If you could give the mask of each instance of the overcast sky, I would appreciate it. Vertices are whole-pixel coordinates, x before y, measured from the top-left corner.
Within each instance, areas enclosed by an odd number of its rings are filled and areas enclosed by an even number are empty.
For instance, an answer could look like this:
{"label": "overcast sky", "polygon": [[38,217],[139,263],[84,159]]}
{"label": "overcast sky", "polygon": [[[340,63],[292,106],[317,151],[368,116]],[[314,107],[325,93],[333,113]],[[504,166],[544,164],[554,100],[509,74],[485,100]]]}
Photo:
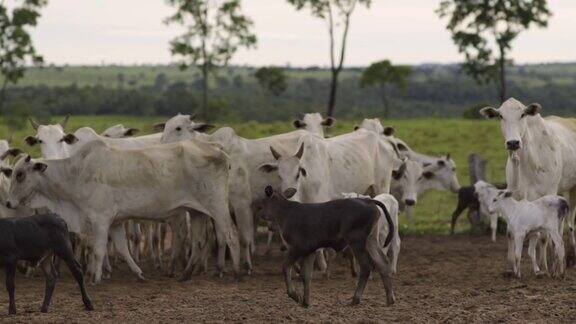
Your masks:
{"label": "overcast sky", "polygon": [[[161,21],[173,11],[163,0],[50,0],[34,33],[34,41],[48,63],[65,64],[90,64],[113,63],[132,64],[173,62],[168,50],[168,41],[180,31],[177,27],[167,27]],[[433,11],[438,7],[439,0],[374,0],[370,10],[359,8],[353,14],[346,65],[365,65],[376,60],[387,58],[396,63],[410,64],[427,63],[449,63],[460,62],[461,58],[451,40],[449,32],[444,29],[445,22],[440,20]],[[243,50],[236,55],[232,63],[256,65],[284,65],[289,63],[293,66],[326,65],[328,61],[328,39],[324,22],[310,16],[307,11],[297,12],[284,0],[243,0],[244,12],[254,20],[256,33],[258,37],[258,48],[249,51]],[[533,29],[521,34],[514,44],[513,57],[517,63],[576,61],[576,0],[549,0],[549,6],[554,14],[547,29]]]}

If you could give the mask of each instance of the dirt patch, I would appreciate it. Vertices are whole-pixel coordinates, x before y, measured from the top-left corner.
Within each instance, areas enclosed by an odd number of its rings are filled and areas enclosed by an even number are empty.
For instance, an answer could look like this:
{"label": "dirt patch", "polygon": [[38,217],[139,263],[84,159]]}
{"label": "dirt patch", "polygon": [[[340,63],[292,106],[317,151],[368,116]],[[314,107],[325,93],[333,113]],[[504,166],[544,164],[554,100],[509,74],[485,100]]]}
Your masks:
{"label": "dirt patch", "polygon": [[524,278],[517,281],[501,277],[506,251],[504,239],[500,237],[498,243],[491,243],[488,237],[448,236],[413,236],[403,238],[398,275],[393,279],[397,302],[391,307],[386,306],[382,284],[376,275],[369,283],[360,306],[348,306],[356,283],[347,270],[345,260],[340,258],[331,280],[316,275],[312,283],[312,306],[308,309],[301,308],[286,296],[280,269],[282,254],[277,248],[271,257],[258,257],[255,262],[256,273],[236,284],[230,275],[220,279],[207,275],[196,277],[189,283],[180,283],[154,271],[148,263],[143,266],[148,282],[138,283],[123,264],[118,266],[111,279],[100,285],[88,287],[96,309],[93,313],[84,311],[77,288],[67,272],[57,285],[50,314],[39,313],[44,288],[42,276],[30,279],[18,276],[16,290],[18,316],[7,317],[7,296],[4,292],[0,298],[0,319],[25,322],[117,322],[248,321],[252,322],[303,321],[378,321],[411,322],[567,322],[576,320],[575,271],[571,269],[564,280],[554,280],[550,278],[536,279],[531,272],[528,258],[524,258],[522,270]]}

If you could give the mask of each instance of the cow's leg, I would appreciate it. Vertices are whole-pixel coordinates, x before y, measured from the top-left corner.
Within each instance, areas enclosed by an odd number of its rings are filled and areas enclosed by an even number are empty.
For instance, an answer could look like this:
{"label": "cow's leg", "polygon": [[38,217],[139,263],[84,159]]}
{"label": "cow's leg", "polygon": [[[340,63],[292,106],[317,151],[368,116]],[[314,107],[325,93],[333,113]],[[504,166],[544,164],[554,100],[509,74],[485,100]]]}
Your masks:
{"label": "cow's leg", "polygon": [[514,252],[514,273],[517,279],[521,277],[521,259],[523,246],[523,242],[525,237],[525,233],[516,233],[514,240],[515,247]]}
{"label": "cow's leg", "polygon": [[111,277],[112,267],[110,261],[110,256],[112,249],[113,243],[109,242],[107,246],[107,247],[103,261],[102,272],[103,270],[103,279],[108,279]]}
{"label": "cow's leg", "polygon": [[302,264],[303,286],[304,286],[303,291],[303,297],[301,306],[305,307],[310,307],[310,287],[313,270],[314,262],[315,258],[314,254],[310,254],[303,259]]}
{"label": "cow's leg", "polygon": [[360,266],[360,271],[357,286],[352,300],[351,305],[358,305],[360,302],[365,288],[371,272],[373,267],[372,261],[369,255],[365,249],[361,244],[355,244],[351,246],[358,261]]}
{"label": "cow's leg", "polygon": [[387,300],[387,304],[390,305],[394,304],[395,300],[390,273],[390,265],[388,259],[381,246],[380,246],[376,237],[368,237],[365,247],[381,277],[386,292]]}
{"label": "cow's leg", "polygon": [[492,242],[496,242],[496,238],[497,226],[498,216],[496,213],[492,213],[489,217],[490,217],[490,222],[491,236],[491,240]]}
{"label": "cow's leg", "polygon": [[272,244],[274,233],[274,231],[270,229],[269,229],[267,233],[267,236],[266,249],[264,253],[264,255],[269,255],[271,254]]}
{"label": "cow's leg", "polygon": [[542,231],[539,236],[538,238],[539,246],[539,263],[540,265],[543,269],[544,273],[549,273],[547,258],[547,253],[548,247],[547,249],[549,238],[548,233],[544,231]]}
{"label": "cow's leg", "polygon": [[220,272],[223,272],[224,266],[225,249],[226,245],[224,244],[224,248],[222,251],[222,242],[227,244],[229,249],[235,273],[238,279],[241,277],[239,253],[240,255],[239,247],[239,243],[237,231],[233,224],[229,213],[227,204],[223,206],[218,206],[222,208],[219,213],[215,213],[213,218],[219,246],[218,261],[218,267]]}
{"label": "cow's leg", "polygon": [[41,267],[45,277],[46,284],[45,289],[45,293],[43,303],[41,307],[41,312],[44,313],[48,312],[48,308],[50,304],[52,297],[53,292],[56,284],[56,278],[51,256],[47,256],[42,262]]}
{"label": "cow's leg", "polygon": [[568,266],[576,268],[576,247],[575,228],[574,226],[576,214],[576,188],[573,188],[567,195],[570,208],[570,212],[568,216],[566,221],[568,225],[569,233],[570,250],[568,251],[567,256]]}
{"label": "cow's leg", "polygon": [[533,268],[534,273],[537,277],[542,275],[538,262],[536,252],[536,248],[538,241],[538,235],[536,234],[531,234],[529,237],[529,241],[528,254],[532,262]]}
{"label": "cow's leg", "polygon": [[315,253],[316,257],[316,261],[318,268],[321,272],[326,272],[327,270],[327,264],[324,252],[324,249],[317,249]]}
{"label": "cow's leg", "polygon": [[172,234],[172,241],[171,245],[172,251],[170,260],[168,266],[168,276],[173,277],[176,269],[176,265],[180,257],[183,252],[184,243],[186,239],[186,214],[182,214],[171,218],[168,222],[170,226]]}
{"label": "cow's leg", "polygon": [[451,223],[451,229],[450,234],[453,235],[455,231],[455,227],[458,219],[464,210],[468,207],[464,202],[459,199],[458,204],[455,210],[452,214]]}
{"label": "cow's leg", "polygon": [[337,255],[336,251],[332,249],[328,248],[326,248],[325,250],[324,248],[324,253],[326,264],[326,268],[325,273],[324,275],[326,279],[329,279],[331,274],[331,266],[333,266],[333,263],[332,263],[335,259]]}
{"label": "cow's leg", "polygon": [[188,230],[191,242],[190,245],[190,249],[191,249],[187,264],[179,280],[181,282],[189,280],[193,274],[196,267],[198,267],[202,257],[202,252],[201,250],[203,241],[206,240],[206,233],[208,230],[208,224],[209,220],[206,215],[191,212],[189,217]]}
{"label": "cow's leg", "polygon": [[295,262],[301,257],[299,253],[292,248],[289,247],[287,253],[286,258],[283,264],[282,269],[288,296],[298,303],[300,304],[302,301],[300,297],[294,287],[291,278],[291,274],[292,268]]}
{"label": "cow's leg", "polygon": [[69,241],[65,237],[61,239],[61,244],[58,244],[55,250],[56,255],[65,262],[76,281],[79,287],[82,297],[83,302],[86,310],[92,310],[94,309],[90,298],[87,293],[85,285],[84,278],[80,264],[74,259],[74,255]]}
{"label": "cow's leg", "polygon": [[351,247],[347,247],[342,251],[348,260],[351,273],[352,277],[357,277],[358,275],[358,271],[355,257]]}
{"label": "cow's leg", "polygon": [[[105,224],[92,224],[92,235],[90,242],[92,250],[91,256],[88,267],[87,273],[92,283],[97,284],[101,282],[102,278],[102,269],[104,258],[106,253],[108,238],[109,225]],[[94,216],[88,219],[98,219],[101,217]]]}
{"label": "cow's leg", "polygon": [[126,233],[122,224],[118,225],[110,227],[110,235],[116,247],[117,252],[127,263],[132,272],[137,276],[138,281],[142,282],[146,280],[145,279],[140,268],[133,259],[128,248],[128,243],[126,237]]}
{"label": "cow's leg", "polygon": [[514,274],[514,269],[515,259],[514,255],[515,247],[514,236],[512,232],[508,231],[507,234],[508,249],[507,252],[507,262],[506,269],[504,273],[505,276],[510,276]]}
{"label": "cow's leg", "polygon": [[242,251],[242,255],[244,258],[244,266],[249,276],[253,269],[251,257],[251,251],[254,244],[254,217],[251,208],[250,201],[241,198],[238,200],[234,200],[233,207],[236,218],[236,224],[238,228],[240,243]]}
{"label": "cow's leg", "polygon": [[5,281],[6,287],[9,297],[9,314],[16,314],[16,308],[14,295],[15,289],[15,282],[16,262],[11,263],[5,263]]}
{"label": "cow's leg", "polygon": [[413,210],[412,206],[406,206],[405,210],[409,223],[409,224],[413,224],[414,220],[413,219]]}

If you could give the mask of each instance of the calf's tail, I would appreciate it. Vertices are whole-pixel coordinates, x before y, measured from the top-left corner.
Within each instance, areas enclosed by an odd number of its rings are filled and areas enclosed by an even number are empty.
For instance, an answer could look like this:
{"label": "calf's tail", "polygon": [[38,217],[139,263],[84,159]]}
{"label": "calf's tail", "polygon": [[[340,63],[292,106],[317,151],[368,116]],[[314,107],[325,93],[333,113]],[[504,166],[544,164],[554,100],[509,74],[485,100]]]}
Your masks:
{"label": "calf's tail", "polygon": [[[390,214],[385,205],[381,202],[377,200],[371,200],[374,204],[378,206],[383,212],[386,218],[388,223],[388,227],[389,231],[384,243],[384,247],[387,247],[390,243],[394,235],[394,225],[391,218]],[[377,229],[377,224],[373,224]]]}

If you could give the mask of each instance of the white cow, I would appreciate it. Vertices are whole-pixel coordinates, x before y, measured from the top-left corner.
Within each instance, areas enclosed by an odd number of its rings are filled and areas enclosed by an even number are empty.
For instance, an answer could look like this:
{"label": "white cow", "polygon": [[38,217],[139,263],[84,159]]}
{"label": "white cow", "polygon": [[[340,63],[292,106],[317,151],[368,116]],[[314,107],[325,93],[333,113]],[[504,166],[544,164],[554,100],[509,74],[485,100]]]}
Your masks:
{"label": "white cow", "polygon": [[[231,157],[233,171],[231,173],[231,188],[235,193],[231,195],[231,200],[237,219],[242,219],[239,225],[242,239],[250,238],[252,249],[254,240],[253,226],[247,226],[252,222],[251,203],[264,197],[264,188],[268,185],[272,185],[275,189],[280,187],[280,179],[277,174],[262,173],[257,171],[258,167],[272,158],[270,147],[274,146],[280,153],[287,154],[296,150],[298,141],[302,135],[311,133],[324,136],[324,127],[331,127],[335,121],[331,118],[323,119],[319,113],[308,113],[301,116],[292,123],[298,130],[287,133],[256,139],[247,139],[237,135],[232,128],[224,127],[209,135],[204,133],[214,126],[201,123],[195,123],[192,115],[177,115],[165,123],[158,124],[158,129],[163,129],[162,142],[172,142],[190,138],[197,138],[219,143]],[[268,249],[270,245],[272,236],[269,234]]]}
{"label": "white cow", "polygon": [[[95,283],[101,280],[103,259],[105,254],[110,226],[131,218],[154,220],[180,210],[199,212],[212,217],[219,235],[228,245],[236,274],[240,276],[238,238],[230,217],[228,206],[228,173],[229,161],[227,155],[216,146],[200,141],[189,141],[134,150],[120,150],[109,147],[101,141],[92,141],[67,160],[32,160],[28,157],[17,162],[14,168],[8,202],[9,207],[17,207],[22,204],[35,203],[39,200],[65,219],[73,232],[82,233],[94,252],[88,271]],[[125,238],[115,246],[128,250]],[[133,270],[141,271],[135,264]],[[219,260],[219,266],[223,266],[223,260]],[[118,233],[110,233],[113,238]]]}
{"label": "white cow", "polygon": [[118,124],[108,128],[100,134],[105,137],[118,138],[122,138],[129,137],[133,136],[139,132],[141,130],[134,128],[125,128],[123,124]]}
{"label": "white cow", "polygon": [[576,119],[553,117],[542,118],[540,114],[542,107],[536,103],[525,106],[515,98],[510,98],[497,109],[490,107],[483,108],[480,113],[489,118],[500,119],[501,129],[509,155],[506,168],[506,178],[509,188],[517,198],[523,198],[531,201],[546,195],[562,194],[567,197],[571,210],[568,220],[570,235],[571,250],[568,254],[574,261],[576,242],[574,234],[574,218],[576,210]]}

